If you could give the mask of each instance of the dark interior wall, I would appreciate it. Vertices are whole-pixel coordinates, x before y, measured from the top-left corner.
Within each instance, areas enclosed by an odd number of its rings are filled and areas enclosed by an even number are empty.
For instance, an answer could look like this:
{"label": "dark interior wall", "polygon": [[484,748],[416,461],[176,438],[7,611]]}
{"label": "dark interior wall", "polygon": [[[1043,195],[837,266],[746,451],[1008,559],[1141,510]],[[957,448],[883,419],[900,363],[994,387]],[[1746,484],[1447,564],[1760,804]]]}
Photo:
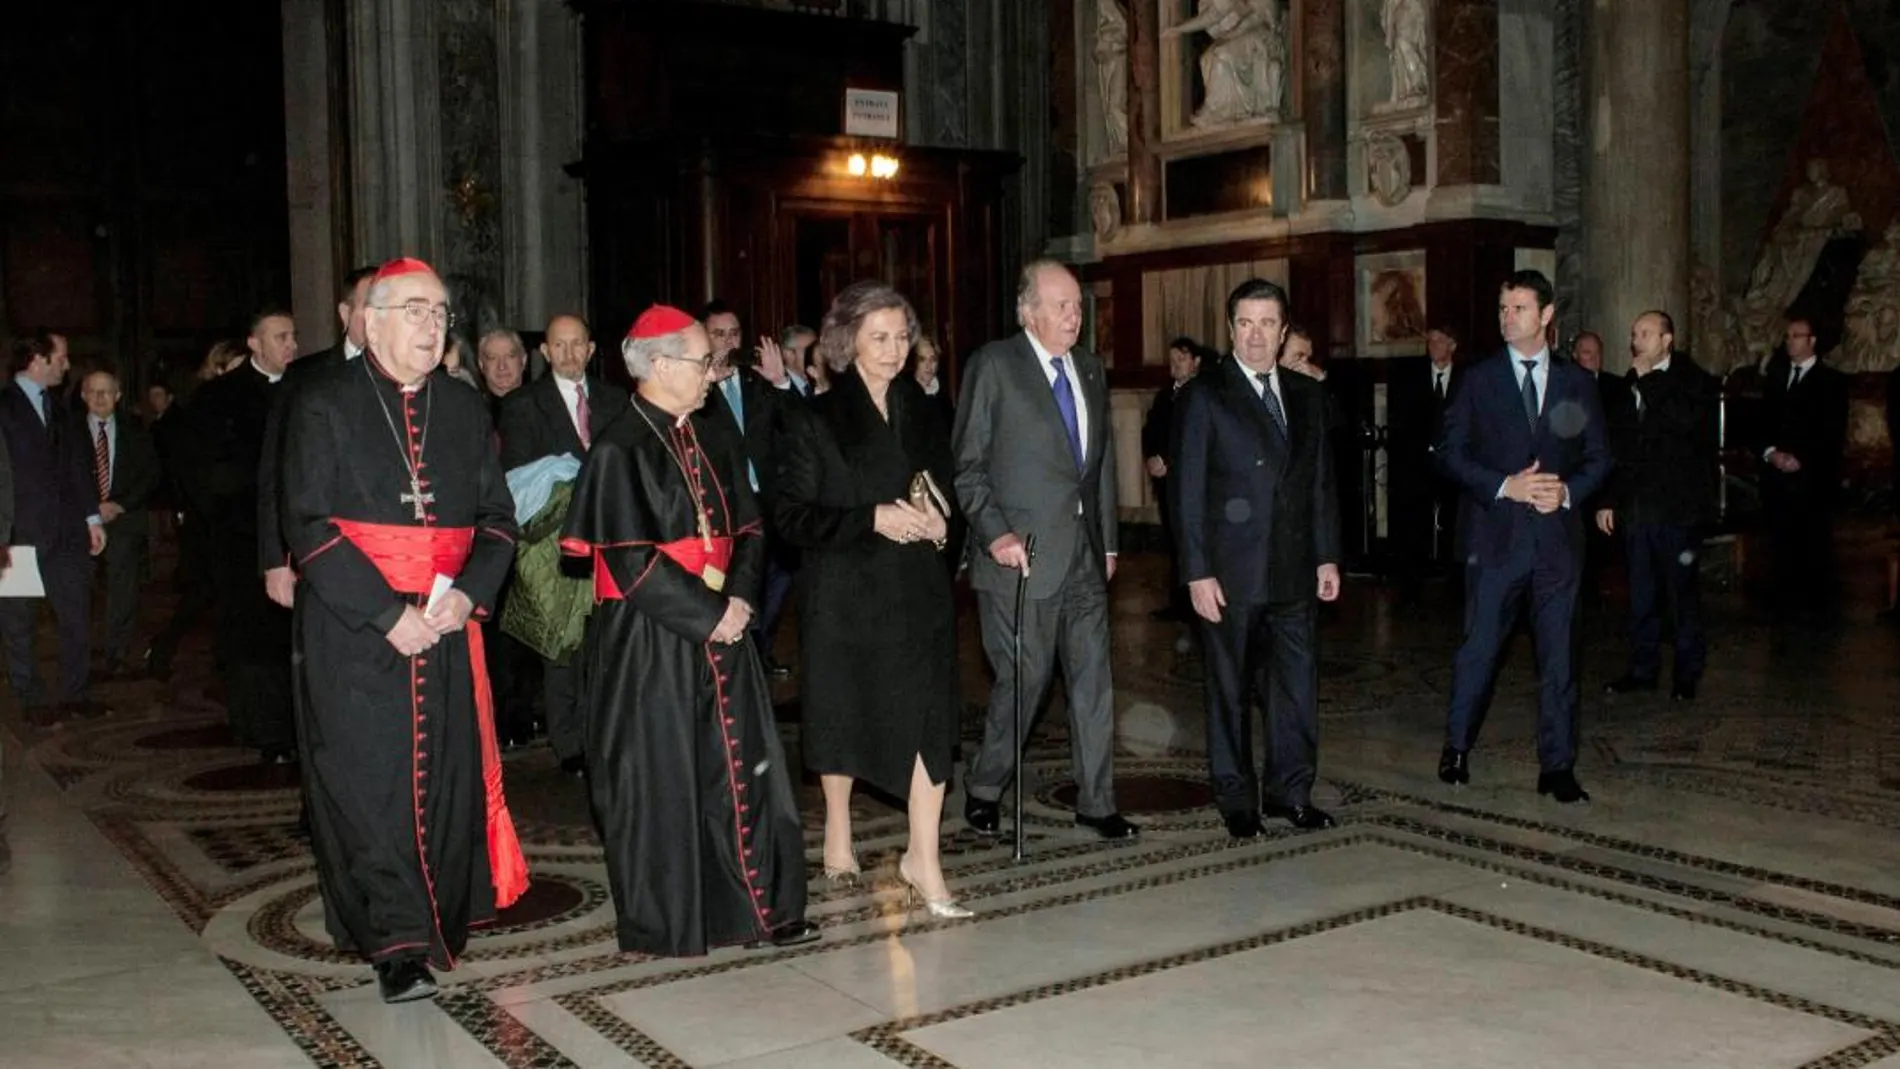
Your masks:
{"label": "dark interior wall", "polygon": [[11,333],[43,327],[69,335],[77,361],[111,359],[140,379],[154,354],[173,353],[182,363],[217,337],[241,334],[253,309],[288,297],[283,71],[278,4],[256,0],[209,0],[191,5],[147,0],[67,0],[57,4],[10,4],[0,47],[6,89],[0,96],[0,323]]}

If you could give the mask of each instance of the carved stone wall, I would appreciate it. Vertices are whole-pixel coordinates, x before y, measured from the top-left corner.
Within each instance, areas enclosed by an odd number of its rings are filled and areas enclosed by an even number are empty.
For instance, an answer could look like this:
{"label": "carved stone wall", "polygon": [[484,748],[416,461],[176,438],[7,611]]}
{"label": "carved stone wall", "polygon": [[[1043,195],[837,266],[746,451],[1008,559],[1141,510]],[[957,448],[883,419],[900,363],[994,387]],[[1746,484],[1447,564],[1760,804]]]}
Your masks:
{"label": "carved stone wall", "polygon": [[458,317],[457,333],[470,341],[495,324],[503,279],[502,212],[521,208],[520,204],[503,205],[498,196],[503,185],[501,115],[498,99],[498,45],[497,6],[492,0],[436,0],[442,183],[437,192],[442,238],[438,270],[445,272]]}

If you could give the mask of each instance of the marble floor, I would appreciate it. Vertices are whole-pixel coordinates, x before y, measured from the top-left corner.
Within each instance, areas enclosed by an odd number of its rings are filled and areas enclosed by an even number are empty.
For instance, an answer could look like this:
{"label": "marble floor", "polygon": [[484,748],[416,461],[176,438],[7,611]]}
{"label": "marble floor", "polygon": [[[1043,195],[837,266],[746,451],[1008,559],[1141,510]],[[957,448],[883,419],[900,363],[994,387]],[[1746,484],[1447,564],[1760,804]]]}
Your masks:
{"label": "marble floor", "polygon": [[[1854,601],[1840,629],[1778,627],[1731,592],[1712,588],[1713,665],[1696,704],[1600,696],[1622,660],[1615,601],[1586,608],[1583,778],[1595,803],[1561,808],[1535,795],[1530,650],[1520,643],[1503,673],[1470,788],[1446,790],[1433,774],[1458,614],[1442,584],[1403,606],[1376,584],[1355,580],[1324,622],[1321,790],[1338,828],[1232,843],[1206,803],[1195,657],[1177,651],[1177,626],[1149,619],[1161,599],[1159,559],[1132,554],[1114,590],[1121,799],[1147,830],[1135,844],[1105,845],[1073,829],[1065,731],[1059,709],[1036,729],[1029,765],[1026,860],[964,832],[953,797],[946,869],[975,919],[940,923],[906,912],[894,871],[903,815],[871,797],[857,802],[868,888],[811,892],[824,940],[806,947],[665,961],[614,952],[605,879],[577,782],[562,778],[545,748],[510,758],[508,784],[538,883],[496,929],[480,935],[436,1002],[384,1007],[366,969],[325,942],[308,853],[295,834],[295,776],[230,747],[203,645],[189,647],[174,682],[112,684],[114,718],[45,731],[4,714],[13,868],[0,879],[0,1063],[13,1069],[202,1066],[706,1066],[847,1069],[887,1066],[1473,1066],[1900,1068],[1900,631],[1870,623],[1871,601]],[[795,682],[780,697],[788,739],[798,734]],[[971,714],[985,682],[966,634]],[[805,810],[815,871],[819,805],[808,784]]]}

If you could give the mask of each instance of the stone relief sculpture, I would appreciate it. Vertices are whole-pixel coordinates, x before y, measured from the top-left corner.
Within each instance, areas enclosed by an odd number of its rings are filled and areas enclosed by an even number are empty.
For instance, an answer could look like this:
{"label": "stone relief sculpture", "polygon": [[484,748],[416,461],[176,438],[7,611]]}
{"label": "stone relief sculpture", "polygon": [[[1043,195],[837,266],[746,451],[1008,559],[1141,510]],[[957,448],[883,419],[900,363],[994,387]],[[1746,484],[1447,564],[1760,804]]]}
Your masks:
{"label": "stone relief sculpture", "polygon": [[1768,244],[1752,274],[1737,315],[1748,350],[1757,360],[1765,357],[1779,340],[1784,314],[1806,284],[1828,240],[1861,230],[1861,219],[1852,211],[1846,189],[1831,182],[1825,161],[1816,159],[1807,163],[1808,184],[1795,191],[1787,209],[1772,229]]}
{"label": "stone relief sculpture", "polygon": [[1413,182],[1411,158],[1404,143],[1396,137],[1377,136],[1366,144],[1366,157],[1369,191],[1382,206],[1393,207],[1404,201],[1412,190]]}
{"label": "stone relief sculpture", "polygon": [[1128,24],[1119,0],[1097,0],[1097,17],[1094,54],[1106,140],[1101,158],[1113,158],[1126,154],[1128,135],[1127,102],[1128,62]]}
{"label": "stone relief sculpture", "polygon": [[1844,332],[1840,355],[1835,363],[1841,370],[1853,372],[1889,371],[1900,364],[1900,220],[1886,228],[1882,244],[1869,252],[1861,262],[1856,282],[1845,307]]}
{"label": "stone relief sculpture", "polygon": [[1093,233],[1097,240],[1106,242],[1114,239],[1119,232],[1121,223],[1121,207],[1119,197],[1114,187],[1107,183],[1097,183],[1090,188],[1089,205]]}
{"label": "stone relief sculpture", "polygon": [[1691,271],[1690,290],[1689,353],[1696,363],[1705,370],[1719,375],[1729,369],[1743,350],[1732,338],[1732,321],[1721,301],[1713,270],[1705,264],[1696,264]]}
{"label": "stone relief sculpture", "polygon": [[1198,128],[1216,128],[1254,120],[1278,120],[1281,112],[1288,54],[1284,23],[1279,10],[1279,0],[1201,0],[1194,18],[1163,30],[1164,39],[1204,31],[1212,40],[1198,58],[1204,86],[1204,101],[1190,120]]}
{"label": "stone relief sculpture", "polygon": [[1382,111],[1419,106],[1429,97],[1429,80],[1426,47],[1429,16],[1426,0],[1383,0],[1381,23],[1388,56],[1391,85],[1390,96]]}

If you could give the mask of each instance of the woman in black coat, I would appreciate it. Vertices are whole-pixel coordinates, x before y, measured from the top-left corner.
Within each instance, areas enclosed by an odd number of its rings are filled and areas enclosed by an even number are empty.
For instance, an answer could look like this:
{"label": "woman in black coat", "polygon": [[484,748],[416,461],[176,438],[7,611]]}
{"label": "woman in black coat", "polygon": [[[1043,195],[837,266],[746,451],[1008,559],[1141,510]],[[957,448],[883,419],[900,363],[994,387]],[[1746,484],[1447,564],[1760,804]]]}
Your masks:
{"label": "woman in black coat", "polygon": [[800,581],[803,722],[806,765],[820,774],[826,803],[825,869],[832,881],[852,881],[860,872],[851,845],[849,799],[855,779],[909,800],[910,836],[899,874],[937,917],[969,916],[950,896],[942,874],[938,843],[943,800],[949,779],[959,711],[951,579],[938,557],[948,533],[948,494],[920,509],[909,502],[915,475],[926,471],[940,490],[951,486],[952,466],[949,425],[903,366],[918,325],[907,300],[883,283],[859,282],[843,290],[824,320],[817,353],[834,371],[831,390],[789,413],[781,453],[774,519],[779,536],[804,551]]}

